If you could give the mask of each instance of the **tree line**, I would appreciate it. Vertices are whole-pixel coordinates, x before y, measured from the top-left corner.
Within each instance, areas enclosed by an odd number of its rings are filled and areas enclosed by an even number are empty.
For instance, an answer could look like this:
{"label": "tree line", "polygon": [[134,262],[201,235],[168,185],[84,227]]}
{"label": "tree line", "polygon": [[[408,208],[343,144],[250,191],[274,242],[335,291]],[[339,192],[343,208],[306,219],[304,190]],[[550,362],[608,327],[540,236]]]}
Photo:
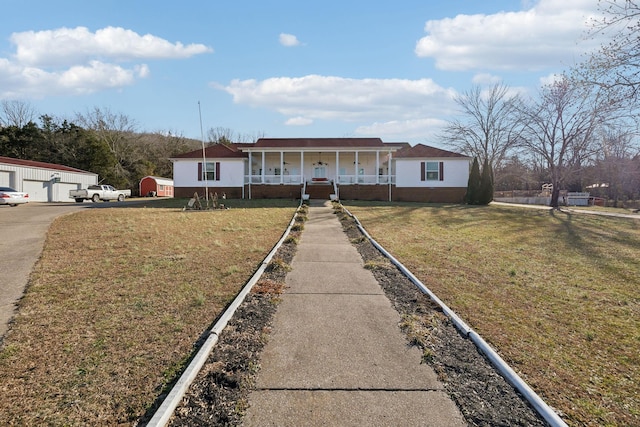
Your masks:
{"label": "tree line", "polygon": [[[98,174],[100,181],[124,189],[131,189],[135,195],[140,179],[148,175],[170,178],[174,175],[169,157],[202,148],[202,141],[188,138],[174,132],[139,132],[137,122],[125,115],[96,107],[84,113],[76,113],[73,119],[56,118],[48,115],[39,115],[29,103],[15,100],[11,101],[5,100],[0,103],[0,156],[65,165]],[[229,128],[216,127],[207,130],[205,145],[220,143],[227,144],[234,142],[255,142],[260,135],[237,134]]]}
{"label": "tree line", "polygon": [[[489,168],[490,179],[481,179],[473,169],[468,191],[483,197],[468,195],[467,199],[482,203],[490,200],[485,191],[492,186],[497,190],[526,189],[540,189],[543,183],[552,185],[551,206],[558,207],[560,190],[581,191],[587,189],[596,196],[607,197],[615,202],[640,198],[640,149],[638,143],[638,101],[640,93],[640,5],[630,0],[603,0],[598,3],[603,18],[593,21],[589,37],[605,33],[610,35],[610,41],[577,65],[540,88],[536,94],[523,94],[499,82],[489,88],[476,87],[459,95],[455,100],[460,110],[459,118],[449,122],[440,136],[440,141],[475,158]],[[485,189],[477,190],[476,185],[487,185]]]}
{"label": "tree line", "polygon": [[149,175],[172,178],[172,166],[169,158],[175,155],[194,150],[201,146],[201,142],[168,132],[146,133],[138,132],[136,122],[125,115],[98,108],[83,114],[77,114],[73,120],[65,119],[57,119],[48,115],[41,115],[36,118],[37,114],[27,103],[20,101],[3,101],[0,117],[0,156],[65,165],[98,174],[100,182],[108,183],[118,188],[128,188],[135,192],[142,177]]}

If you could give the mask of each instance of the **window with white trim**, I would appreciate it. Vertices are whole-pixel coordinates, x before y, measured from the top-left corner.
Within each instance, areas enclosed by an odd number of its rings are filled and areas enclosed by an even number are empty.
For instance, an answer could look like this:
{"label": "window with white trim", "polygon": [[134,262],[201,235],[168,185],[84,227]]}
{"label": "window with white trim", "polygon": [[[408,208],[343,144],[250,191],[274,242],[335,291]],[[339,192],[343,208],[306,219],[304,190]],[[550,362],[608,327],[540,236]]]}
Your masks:
{"label": "window with white trim", "polygon": [[425,168],[426,172],[426,179],[427,181],[434,180],[439,180],[439,162],[426,162]]}
{"label": "window with white trim", "polygon": [[444,163],[436,161],[427,161],[425,162],[421,162],[421,181],[444,181]]}
{"label": "window with white trim", "polygon": [[206,162],[203,169],[203,163],[199,161],[198,166],[198,180],[201,181],[204,179],[208,181],[220,181],[220,162]]}

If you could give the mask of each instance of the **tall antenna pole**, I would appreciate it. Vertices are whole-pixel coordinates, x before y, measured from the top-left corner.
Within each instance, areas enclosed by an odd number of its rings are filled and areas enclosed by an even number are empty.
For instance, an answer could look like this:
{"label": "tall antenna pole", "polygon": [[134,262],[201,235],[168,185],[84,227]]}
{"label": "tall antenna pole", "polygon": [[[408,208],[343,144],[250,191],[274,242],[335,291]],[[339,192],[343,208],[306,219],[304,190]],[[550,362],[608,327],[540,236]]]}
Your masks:
{"label": "tall antenna pole", "polygon": [[202,169],[202,175],[203,173],[202,179],[204,183],[205,193],[205,198],[208,208],[208,201],[209,203],[208,195],[207,172],[206,168],[207,168],[206,160],[205,147],[204,135],[202,123],[202,119],[200,101],[198,101],[198,105],[200,124],[201,135],[202,151],[203,164]]}

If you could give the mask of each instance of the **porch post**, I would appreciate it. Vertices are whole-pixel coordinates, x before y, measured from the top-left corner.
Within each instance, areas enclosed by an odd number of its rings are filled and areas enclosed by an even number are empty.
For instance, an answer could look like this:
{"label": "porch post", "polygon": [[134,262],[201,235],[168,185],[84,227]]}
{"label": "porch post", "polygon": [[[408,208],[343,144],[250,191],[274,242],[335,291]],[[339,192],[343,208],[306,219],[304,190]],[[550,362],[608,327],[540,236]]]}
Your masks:
{"label": "porch post", "polygon": [[265,174],[265,153],[263,150],[261,153],[261,184],[264,184],[265,182],[264,176]]}
{"label": "porch post", "polygon": [[248,198],[251,199],[251,188],[253,171],[252,168],[252,152],[253,151],[249,150],[249,173],[248,192]]}
{"label": "porch post", "polygon": [[391,175],[392,157],[392,153],[393,152],[389,151],[388,156],[388,171],[387,175],[389,190],[389,200],[387,201],[391,202],[392,200],[392,188]]}
{"label": "porch post", "polygon": [[283,151],[280,151],[280,184],[283,184],[284,182],[284,164]]}
{"label": "porch post", "polygon": [[376,166],[375,170],[376,180],[376,184],[378,184],[380,183],[379,179],[380,173],[379,175],[380,163],[379,154],[380,154],[379,150],[376,150]]}
{"label": "porch post", "polygon": [[300,184],[304,184],[305,180],[304,175],[304,151],[301,150],[300,155]]}
{"label": "porch post", "polygon": [[340,151],[336,150],[336,164],[335,177],[335,181],[333,181],[337,184],[339,184],[339,152]]}
{"label": "porch post", "polygon": [[355,158],[354,167],[355,173],[354,171],[355,177],[354,183],[355,182],[357,185],[359,182],[359,173],[358,175],[359,169],[359,160],[358,151],[355,151]]}

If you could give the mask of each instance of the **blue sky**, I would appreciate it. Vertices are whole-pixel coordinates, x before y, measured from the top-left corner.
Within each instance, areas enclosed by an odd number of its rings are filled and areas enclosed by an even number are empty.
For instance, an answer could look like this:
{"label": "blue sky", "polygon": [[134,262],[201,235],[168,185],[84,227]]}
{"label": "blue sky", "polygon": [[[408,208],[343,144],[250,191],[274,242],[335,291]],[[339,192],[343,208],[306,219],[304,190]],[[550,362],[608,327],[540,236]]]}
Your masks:
{"label": "blue sky", "polygon": [[454,96],[475,86],[502,82],[521,94],[534,93],[540,85],[581,59],[599,40],[585,40],[588,19],[597,16],[597,0],[437,0],[373,2],[369,0],[306,2],[298,0],[171,1],[159,0],[0,0],[0,100],[26,100],[38,113],[65,119],[98,108],[127,116],[136,122],[139,131],[172,132],[200,140],[199,101],[204,129],[228,128],[242,139],[254,136],[281,137],[379,137],[388,142],[402,141],[438,145],[436,135],[445,123],[457,114]]}

